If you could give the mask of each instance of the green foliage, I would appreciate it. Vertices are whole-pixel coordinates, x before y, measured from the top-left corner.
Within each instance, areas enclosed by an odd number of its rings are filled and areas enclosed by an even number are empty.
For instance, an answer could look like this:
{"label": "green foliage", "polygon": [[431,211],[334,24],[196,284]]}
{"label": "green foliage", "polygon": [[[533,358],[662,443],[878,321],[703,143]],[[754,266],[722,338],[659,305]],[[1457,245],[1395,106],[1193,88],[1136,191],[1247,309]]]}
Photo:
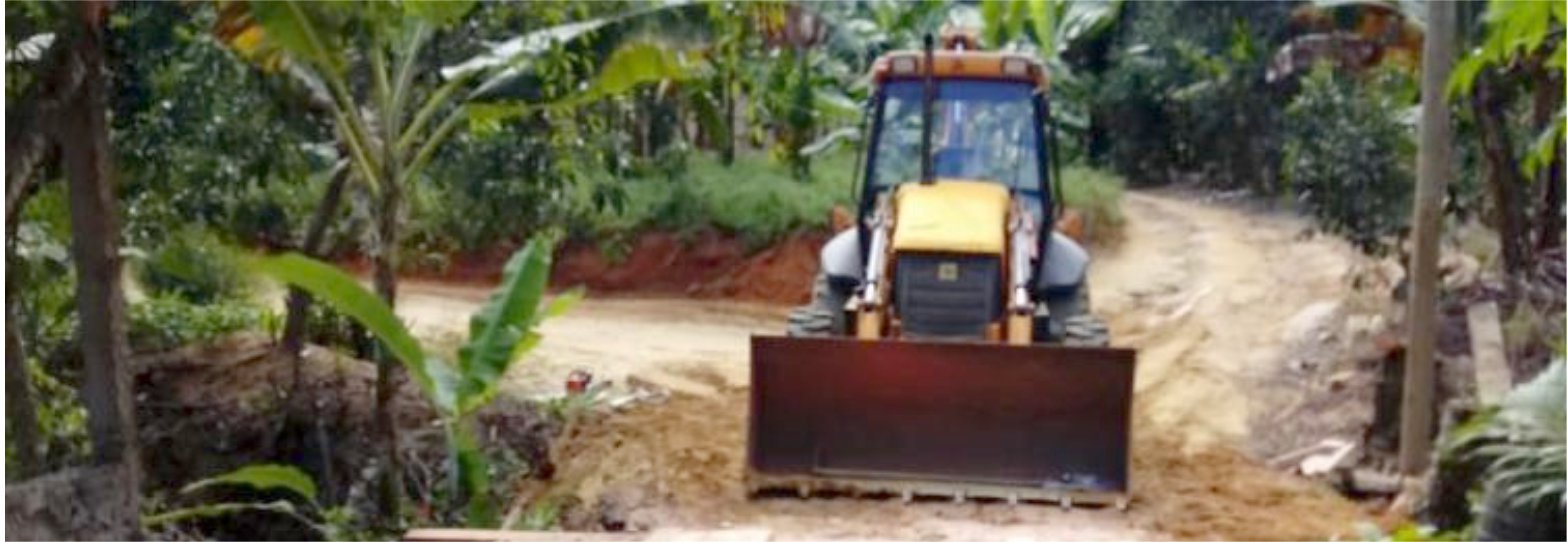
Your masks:
{"label": "green foliage", "polygon": [[542,103],[518,101],[475,103],[467,107],[470,129],[479,134],[493,133],[502,121],[523,116],[542,109],[563,110],[582,106],[608,97],[626,93],[644,84],[661,81],[679,81],[703,75],[708,68],[700,59],[691,53],[674,48],[666,44],[645,40],[627,42],[609,56],[591,81],[585,84],[581,91]]}
{"label": "green foliage", "polygon": [[196,304],[177,296],[155,296],[130,305],[128,336],[132,348],[138,351],[160,351],[195,343],[207,342],[241,330],[257,329],[264,311],[247,301],[230,299],[213,301],[205,304]]}
{"label": "green foliage", "polygon": [[502,377],[516,360],[534,347],[542,337],[534,330],[545,317],[560,314],[582,297],[582,291],[577,289],[558,296],[541,312],[539,307],[547,285],[553,242],[532,242],[512,256],[505,266],[500,284],[490,298],[471,318],[468,342],[458,349],[458,368],[461,375],[459,413],[471,412],[492,399]]}
{"label": "green foliage", "polygon": [[307,343],[335,347],[362,357],[369,351],[370,340],[352,318],[327,305],[319,303],[311,303],[307,310],[305,321]]}
{"label": "green foliage", "polygon": [[314,143],[330,138],[330,132],[306,109],[302,91],[282,82],[271,81],[231,54],[205,31],[215,15],[206,2],[187,7],[176,3],[143,2],[118,5],[114,12],[125,21],[110,37],[110,69],[116,81],[111,87],[111,142],[123,189],[127,245],[146,248],[163,242],[168,233],[199,222],[242,243],[289,245],[296,235],[294,228],[311,210],[319,196],[305,186],[312,172],[327,169],[336,157],[322,154]]}
{"label": "green foliage", "polygon": [[188,226],[169,236],[136,264],[136,270],[142,283],[153,295],[178,297],[194,304],[205,304],[218,301],[244,298],[249,293],[248,274],[242,268],[239,256],[226,246],[209,230],[196,226]]}
{"label": "green foliage", "polygon": [[1382,542],[1418,542],[1422,541],[1439,542],[1456,542],[1473,539],[1460,531],[1442,531],[1428,526],[1411,523],[1406,523],[1397,527],[1390,532],[1384,532],[1374,524],[1366,523],[1357,525],[1360,531],[1360,540]]}
{"label": "green foliage", "polygon": [[1302,83],[1301,90],[1289,107],[1283,171],[1288,189],[1319,221],[1326,230],[1344,235],[1364,250],[1377,251],[1387,248],[1386,241],[1405,227],[1414,177],[1408,166],[1413,163],[1412,129],[1400,122],[1399,115],[1404,106],[1374,84],[1364,84],[1337,74],[1325,66],[1318,66]]}
{"label": "green foliage", "polygon": [[455,377],[450,366],[443,361],[428,359],[419,343],[385,303],[373,293],[367,290],[353,277],[331,265],[296,254],[291,253],[254,260],[252,269],[308,292],[318,301],[328,305],[358,322],[407,367],[421,390],[444,415],[456,412]]}
{"label": "green foliage", "polygon": [[242,467],[233,471],[196,481],[181,489],[180,494],[189,496],[219,486],[237,487],[260,493],[281,493],[290,498],[265,501],[232,501],[204,503],[142,516],[142,526],[155,530],[165,526],[193,520],[219,517],[258,511],[280,514],[293,518],[320,534],[326,540],[340,540],[351,539],[354,517],[352,510],[345,507],[326,507],[317,498],[316,484],[307,473],[294,466],[275,464],[256,464]]}
{"label": "green foliage", "polygon": [[522,516],[520,523],[520,530],[535,531],[557,530],[561,519],[562,507],[557,503],[551,500],[529,506]]}
{"label": "green foliage", "polygon": [[1085,76],[1087,88],[1073,98],[1088,102],[1093,123],[1086,135],[1092,158],[1106,163],[1134,184],[1170,183],[1182,175],[1195,174],[1212,187],[1249,188],[1266,194],[1275,192],[1286,85],[1268,82],[1265,75],[1272,52],[1285,40],[1291,4],[1276,2],[1204,2],[1182,3],[1142,2],[1126,4],[1104,43],[1090,44],[1075,52],[1073,62]]}
{"label": "green foliage", "polygon": [[471,428],[474,414],[494,397],[507,370],[536,345],[540,337],[535,329],[545,318],[564,312],[581,294],[576,291],[561,295],[541,306],[549,272],[553,242],[536,238],[512,256],[505,268],[501,284],[471,320],[469,340],[459,348],[457,365],[430,356],[384,302],[360,285],[353,277],[330,265],[293,254],[261,258],[254,265],[261,272],[311,293],[315,298],[354,318],[381,341],[408,370],[444,420],[453,468],[454,494],[466,497],[470,525],[487,526],[496,522],[490,494],[488,463]]}
{"label": "green foliage", "polygon": [[[830,208],[836,204],[851,205],[855,198],[854,151],[838,151],[819,155],[811,179],[797,182],[788,167],[755,154],[740,154],[732,166],[726,167],[707,155],[691,155],[686,169],[670,178],[601,178],[577,186],[572,195],[569,232],[575,236],[597,239],[611,239],[647,229],[686,232],[711,229],[738,235],[749,247],[762,247],[799,228],[826,227]],[[618,189],[625,203],[618,209],[594,206],[593,196],[603,189]]]}
{"label": "green foliage", "polygon": [[75,271],[70,259],[68,210],[63,183],[50,183],[40,188],[23,211],[23,216],[15,231],[8,232],[7,287],[8,318],[13,318],[22,340],[23,348],[29,357],[54,364],[57,353],[69,350],[76,333],[77,319],[74,293]]}
{"label": "green foliage", "polygon": [[213,486],[224,485],[243,485],[259,491],[282,489],[313,503],[317,497],[317,489],[313,480],[304,472],[293,466],[270,464],[258,464],[246,466],[231,472],[197,481],[182,488],[181,493],[189,493]]}
{"label": "green foliage", "polygon": [[[74,388],[50,375],[35,358],[27,358],[24,363],[40,432],[39,449],[35,451],[43,466],[40,471],[46,472],[85,460],[90,454],[90,444],[86,424],[86,412]],[[15,457],[17,442],[13,439],[6,439],[6,473],[22,473]]]}
{"label": "green foliage", "polygon": [[1537,52],[1543,47],[1550,47],[1548,64],[1558,69],[1567,68],[1567,49],[1549,41],[1553,30],[1559,34],[1561,24],[1567,23],[1567,6],[1554,2],[1516,2],[1503,1],[1488,3],[1484,18],[1486,33],[1481,45],[1454,67],[1448,82],[1449,95],[1466,95],[1470,93],[1480,72],[1487,67],[1505,65]]}
{"label": "green foliage", "polygon": [[1557,358],[1547,369],[1530,381],[1514,389],[1503,401],[1495,414],[1481,419],[1477,426],[1461,436],[1455,446],[1469,449],[1469,454],[1488,463],[1486,474],[1492,491],[1501,491],[1507,501],[1520,508],[1533,508],[1537,506],[1559,506],[1567,492],[1567,362]]}
{"label": "green foliage", "polygon": [[[1476,82],[1487,69],[1516,65],[1533,56],[1541,56],[1544,69],[1556,72],[1558,81],[1562,72],[1567,69],[1567,48],[1561,45],[1562,26],[1567,23],[1567,6],[1559,2],[1536,2],[1488,1],[1484,17],[1485,36],[1480,45],[1454,67],[1448,81],[1447,93],[1453,97],[1471,94]],[[1559,159],[1563,141],[1567,133],[1567,107],[1561,107],[1542,131],[1535,136],[1523,163],[1526,172],[1532,175],[1538,168],[1549,166]],[[1537,84],[1561,84],[1557,82],[1542,81]]]}
{"label": "green foliage", "polygon": [[1060,198],[1065,206],[1077,210],[1082,214],[1088,237],[1097,242],[1112,241],[1118,237],[1125,220],[1120,207],[1120,202],[1125,189],[1125,180],[1111,172],[1078,165],[1063,168]]}

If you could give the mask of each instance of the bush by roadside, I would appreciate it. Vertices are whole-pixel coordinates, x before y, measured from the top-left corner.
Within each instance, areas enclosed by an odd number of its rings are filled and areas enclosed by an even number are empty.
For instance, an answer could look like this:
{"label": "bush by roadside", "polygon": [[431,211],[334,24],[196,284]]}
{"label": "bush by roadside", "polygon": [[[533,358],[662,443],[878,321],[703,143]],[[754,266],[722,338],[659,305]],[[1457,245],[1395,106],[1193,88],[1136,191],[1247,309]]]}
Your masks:
{"label": "bush by roadside", "polygon": [[[618,179],[603,175],[575,186],[569,197],[568,231],[577,238],[628,242],[635,233],[654,229],[687,235],[707,228],[739,236],[750,249],[760,249],[798,229],[826,227],[833,204],[849,205],[855,197],[854,153],[841,151],[817,157],[809,181],[794,180],[786,165],[776,163],[762,154],[741,154],[731,166],[725,167],[715,158],[699,152],[688,155],[683,170],[666,174]],[[608,189],[619,190],[618,204],[596,205],[594,195]]]}
{"label": "bush by roadside", "polygon": [[[752,250],[773,244],[795,230],[827,227],[833,205],[854,206],[857,184],[853,151],[841,151],[816,158],[811,179],[803,182],[792,178],[787,167],[756,154],[738,156],[734,166],[724,167],[716,159],[700,153],[689,156],[684,170],[664,178],[652,177],[592,181],[576,187],[572,195],[569,229],[575,237],[626,244],[640,231],[658,230],[688,235],[708,228],[737,236]],[[1112,173],[1084,166],[1069,166],[1062,171],[1063,202],[1083,215],[1085,230],[1092,239],[1114,242],[1124,221],[1118,205],[1126,184],[1123,178]],[[612,182],[624,192],[621,207],[593,205],[593,193]]]}
{"label": "bush by roadside", "polygon": [[1072,166],[1062,169],[1061,198],[1067,208],[1077,211],[1082,218],[1084,236],[1090,243],[1098,245],[1112,245],[1121,238],[1125,220],[1120,207],[1120,202],[1125,190],[1125,178],[1108,171],[1082,166]]}

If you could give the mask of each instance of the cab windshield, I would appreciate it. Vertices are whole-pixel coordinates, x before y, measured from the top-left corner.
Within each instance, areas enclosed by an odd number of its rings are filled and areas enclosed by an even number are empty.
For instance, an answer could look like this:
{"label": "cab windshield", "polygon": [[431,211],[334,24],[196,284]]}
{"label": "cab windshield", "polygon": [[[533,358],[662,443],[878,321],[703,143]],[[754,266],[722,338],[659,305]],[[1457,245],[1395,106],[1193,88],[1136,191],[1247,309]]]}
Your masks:
{"label": "cab windshield", "polygon": [[[1001,183],[1025,191],[1040,191],[1040,152],[1034,87],[1026,82],[957,80],[937,82],[933,105],[932,164],[934,175],[939,178],[958,178]],[[872,180],[877,190],[900,183],[920,180],[924,82],[916,80],[890,82],[883,87],[884,101],[880,110],[880,132],[871,166]]]}

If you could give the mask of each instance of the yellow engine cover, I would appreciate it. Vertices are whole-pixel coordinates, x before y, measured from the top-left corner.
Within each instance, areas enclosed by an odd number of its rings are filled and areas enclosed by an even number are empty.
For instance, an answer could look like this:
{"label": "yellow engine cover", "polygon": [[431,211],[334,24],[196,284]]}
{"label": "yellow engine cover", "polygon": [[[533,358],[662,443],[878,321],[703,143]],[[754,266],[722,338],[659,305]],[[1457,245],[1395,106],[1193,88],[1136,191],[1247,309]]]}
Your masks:
{"label": "yellow engine cover", "polygon": [[944,252],[982,254],[1003,254],[1006,243],[1005,229],[1010,195],[1005,187],[997,183],[954,180],[939,180],[931,184],[907,183],[899,186],[895,198],[895,225],[892,238],[892,250],[897,251]]}

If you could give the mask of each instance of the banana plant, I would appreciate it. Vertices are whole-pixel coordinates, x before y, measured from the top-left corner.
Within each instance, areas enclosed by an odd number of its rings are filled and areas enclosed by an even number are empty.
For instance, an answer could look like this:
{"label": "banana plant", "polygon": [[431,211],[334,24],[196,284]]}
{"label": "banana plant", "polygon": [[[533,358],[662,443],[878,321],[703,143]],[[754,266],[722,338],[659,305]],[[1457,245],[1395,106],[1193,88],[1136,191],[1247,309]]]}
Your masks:
{"label": "banana plant", "polygon": [[219,517],[255,511],[262,511],[281,514],[296,520],[320,534],[324,540],[345,540],[353,518],[353,511],[346,507],[328,507],[318,499],[317,486],[307,473],[294,466],[278,464],[253,464],[222,474],[193,482],[180,490],[181,495],[192,495],[214,487],[242,487],[261,492],[278,492],[290,495],[292,499],[278,499],[269,501],[211,502],[149,514],[141,518],[143,528],[154,529],[191,520]]}
{"label": "banana plant", "polygon": [[1064,98],[1053,102],[1054,115],[1063,127],[1074,132],[1086,131],[1088,114],[1082,99],[1088,92],[1086,85],[1075,75],[1063,56],[1073,45],[1106,31],[1118,18],[1122,2],[1118,0],[1030,0],[1014,2],[999,0],[982,0],[977,8],[958,12],[955,18],[978,27],[985,45],[993,48],[1032,51],[1039,56],[1049,72],[1053,93]]}
{"label": "banana plant", "polygon": [[[327,104],[356,178],[374,195],[371,213],[375,224],[367,251],[373,258],[375,291],[389,305],[395,299],[400,231],[407,205],[403,195],[407,186],[421,176],[440,148],[463,126],[495,126],[507,116],[531,112],[539,104],[511,107],[484,106],[485,92],[517,64],[525,62],[537,52],[527,47],[465,63],[463,69],[445,70],[445,78],[420,60],[437,33],[460,22],[472,8],[472,1],[404,0],[397,2],[309,2],[284,0],[269,2],[220,2],[213,33],[239,55],[301,81]],[[560,99],[555,107],[570,107],[653,82],[681,76],[679,54],[644,40],[622,47],[618,41],[587,91]],[[385,462],[377,498],[383,518],[395,517],[401,505],[400,467],[390,405],[392,372],[401,356],[386,343],[378,356],[376,415]],[[558,26],[535,40],[549,43],[560,37],[599,29],[584,22]]]}
{"label": "banana plant", "polygon": [[387,304],[345,272],[329,264],[293,253],[257,259],[253,266],[263,274],[303,290],[360,323],[380,341],[405,368],[442,419],[448,444],[454,495],[467,499],[467,522],[475,527],[495,524],[495,511],[489,495],[488,465],[473,431],[474,414],[494,398],[508,370],[541,341],[537,328],[545,319],[562,313],[582,297],[578,288],[543,301],[551,264],[552,242],[535,238],[511,256],[505,266],[500,284],[470,321],[469,335],[453,362],[437,357],[422,346]]}

